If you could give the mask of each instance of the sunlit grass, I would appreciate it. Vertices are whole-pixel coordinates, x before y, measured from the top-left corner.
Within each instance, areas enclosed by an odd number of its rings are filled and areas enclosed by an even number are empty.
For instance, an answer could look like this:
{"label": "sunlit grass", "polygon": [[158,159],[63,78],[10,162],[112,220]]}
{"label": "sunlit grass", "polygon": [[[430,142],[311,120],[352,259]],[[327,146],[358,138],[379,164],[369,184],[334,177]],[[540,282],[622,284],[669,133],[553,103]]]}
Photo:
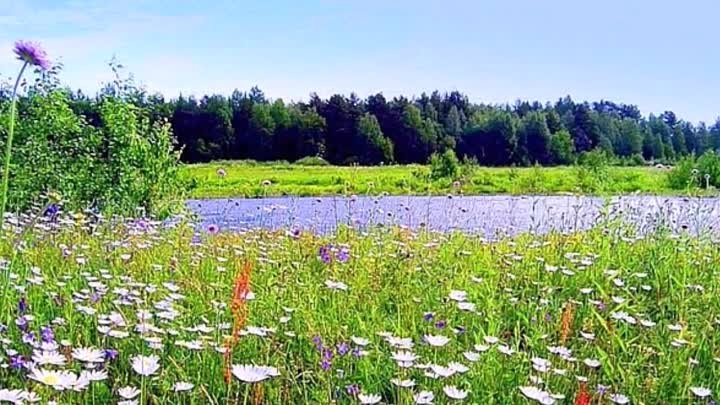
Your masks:
{"label": "sunlit grass", "polygon": [[[259,231],[217,235],[197,234],[184,225],[166,231],[139,223],[112,226],[83,220],[60,225],[43,220],[19,237],[5,236],[0,252],[6,260],[0,278],[0,323],[4,325],[0,355],[0,388],[26,390],[62,404],[117,403],[121,386],[138,387],[145,402],[157,404],[217,404],[238,403],[293,404],[320,403],[359,404],[355,391],[379,395],[384,403],[412,404],[414,392],[432,391],[440,404],[451,402],[442,390],[447,385],[470,391],[465,403],[492,404],[529,403],[518,388],[530,385],[567,398],[556,403],[571,403],[585,381],[595,403],[609,403],[612,394],[626,395],[632,403],[695,403],[689,387],[719,389],[720,351],[718,334],[719,246],[709,239],[657,233],[638,239],[614,225],[576,234],[525,235],[493,242],[471,235],[419,233],[398,229],[376,229],[365,234],[346,229],[328,236]],[[61,355],[83,346],[117,350],[118,358],[101,363],[109,375],[80,392],[55,390],[27,379],[28,370],[10,367],[18,354],[27,361],[38,351],[41,328],[51,326]],[[252,264],[251,289],[255,299],[247,301],[249,315],[231,363],[276,366],[280,375],[250,386],[235,379],[230,386],[223,381],[223,348],[233,322],[229,308],[235,278],[246,261]],[[160,371],[144,379],[130,368],[133,355],[159,355]],[[416,360],[402,368],[391,356],[404,350],[378,334],[410,339]],[[428,378],[431,364],[446,367],[454,361],[469,369],[446,378]],[[43,366],[80,373],[84,365],[68,357],[66,366]],[[28,330],[22,333],[18,304],[27,302]],[[430,335],[449,337],[448,344],[437,348],[426,343]],[[180,381],[195,385],[190,391],[175,393],[172,387]],[[399,388],[391,379],[414,380],[415,388]],[[100,332],[107,326],[128,336],[112,337]],[[108,324],[107,315],[113,313],[126,325]],[[369,340],[364,348],[352,342],[352,336]],[[551,362],[546,370],[539,366],[540,358]]]}
{"label": "sunlit grass", "polygon": [[[471,175],[456,183],[451,180],[427,181],[428,167],[419,165],[372,167],[305,166],[283,164],[251,165],[234,162],[188,165],[182,167],[180,175],[189,185],[189,193],[192,198],[280,196],[284,195],[311,196],[389,193],[393,195],[442,195],[451,192],[461,192],[467,195],[482,194],[539,194],[588,193],[605,195],[634,193],[657,194],[676,194],[680,192],[669,188],[666,171],[650,167],[610,167],[596,179],[582,178],[577,167],[520,168],[477,168]],[[217,175],[220,169],[224,170],[225,176]]]}

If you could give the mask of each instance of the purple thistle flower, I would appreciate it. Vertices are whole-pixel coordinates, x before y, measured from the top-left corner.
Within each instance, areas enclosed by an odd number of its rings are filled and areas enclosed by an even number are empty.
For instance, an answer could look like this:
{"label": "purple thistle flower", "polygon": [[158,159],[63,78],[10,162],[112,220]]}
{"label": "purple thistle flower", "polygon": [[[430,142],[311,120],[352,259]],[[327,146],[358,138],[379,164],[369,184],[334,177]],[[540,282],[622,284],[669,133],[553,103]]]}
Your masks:
{"label": "purple thistle flower", "polygon": [[341,343],[337,345],[337,352],[340,356],[344,356],[346,354],[350,351],[350,348],[348,344],[344,342]]}
{"label": "purple thistle flower", "polygon": [[40,45],[34,42],[20,40],[15,43],[14,52],[17,56],[17,59],[29,64],[36,66],[43,70],[47,70],[50,66],[50,62],[45,51],[40,46]]}
{"label": "purple thistle flower", "polygon": [[360,392],[360,388],[358,384],[350,384],[345,387],[345,389],[348,395],[353,396],[357,396]]}
{"label": "purple thistle flower", "polygon": [[54,332],[53,331],[51,327],[47,326],[42,328],[41,329],[41,338],[43,342],[48,343],[54,342],[55,338]]}

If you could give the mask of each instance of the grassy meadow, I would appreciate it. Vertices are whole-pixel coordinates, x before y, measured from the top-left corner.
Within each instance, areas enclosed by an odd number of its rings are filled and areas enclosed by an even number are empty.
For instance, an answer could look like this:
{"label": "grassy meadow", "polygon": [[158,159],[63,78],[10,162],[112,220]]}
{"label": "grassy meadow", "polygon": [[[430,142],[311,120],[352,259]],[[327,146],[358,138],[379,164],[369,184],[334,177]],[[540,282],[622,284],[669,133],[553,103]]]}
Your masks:
{"label": "grassy meadow", "polygon": [[216,228],[195,230],[182,222],[169,229],[144,220],[107,222],[83,216],[23,217],[11,219],[0,244],[2,267],[0,274],[0,402],[56,404],[518,404],[705,404],[720,387],[720,338],[717,332],[720,315],[718,262],[720,249],[711,239],[657,233],[638,238],[618,224],[603,225],[591,231],[573,234],[525,235],[492,243],[474,235],[419,233],[398,229],[376,229],[364,234],[346,228],[328,236],[288,232],[218,233]]}
{"label": "grassy meadow", "polygon": [[456,183],[449,179],[429,180],[429,167],[419,165],[362,167],[316,166],[303,166],[287,164],[248,164],[240,162],[216,162],[218,163],[185,165],[180,170],[180,176],[189,186],[189,195],[193,198],[254,197],[291,195],[298,196],[310,196],[364,194],[375,195],[386,193],[394,195],[427,194],[441,195],[460,192],[469,195],[494,194],[536,194],[589,193],[602,195],[634,193],[655,194],[673,194],[679,191],[671,189],[668,183],[666,170],[652,167],[608,167],[598,174],[579,167],[509,168],[476,168]]}

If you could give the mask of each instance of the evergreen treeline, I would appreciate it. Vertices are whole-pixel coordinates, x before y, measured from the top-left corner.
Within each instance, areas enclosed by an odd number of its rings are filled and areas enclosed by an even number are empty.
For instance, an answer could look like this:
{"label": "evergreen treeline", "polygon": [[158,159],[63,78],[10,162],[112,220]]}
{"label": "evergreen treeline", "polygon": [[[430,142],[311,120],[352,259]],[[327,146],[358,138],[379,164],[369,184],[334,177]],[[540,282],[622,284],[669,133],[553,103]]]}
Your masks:
{"label": "evergreen treeline", "polygon": [[[512,105],[473,104],[461,92],[423,94],[417,98],[398,97],[388,100],[381,93],[361,99],[353,94],[348,97],[338,94],[324,100],[314,93],[308,101],[286,104],[280,99],[270,100],[255,86],[248,92],[235,91],[231,96],[213,95],[200,98],[184,97],[167,101],[161,96],[148,96],[141,92],[136,94],[136,102],[151,111],[152,117],[169,119],[179,144],[183,147],[182,160],[186,162],[202,162],[219,159],[294,160],[309,156],[319,156],[334,164],[426,163],[432,153],[453,149],[458,156],[474,159],[481,165],[571,164],[581,153],[599,148],[611,155],[636,161],[674,161],[683,156],[720,148],[720,120],[709,127],[702,123],[695,125],[679,118],[671,111],[643,117],[636,106],[605,101],[577,103],[568,96],[552,103],[518,101]],[[95,99],[78,92],[72,95],[73,107],[91,122],[97,119]]]}

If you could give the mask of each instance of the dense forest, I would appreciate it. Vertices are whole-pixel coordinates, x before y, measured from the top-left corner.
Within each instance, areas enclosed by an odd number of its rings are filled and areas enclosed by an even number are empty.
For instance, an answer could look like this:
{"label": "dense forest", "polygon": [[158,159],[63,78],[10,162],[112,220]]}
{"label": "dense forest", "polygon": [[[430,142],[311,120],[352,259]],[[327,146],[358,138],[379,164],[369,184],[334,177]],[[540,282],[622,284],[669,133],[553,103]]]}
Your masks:
{"label": "dense forest", "polygon": [[[202,162],[220,159],[293,160],[316,155],[334,164],[351,164],[426,163],[433,153],[453,149],[460,158],[473,159],[483,165],[571,164],[581,153],[599,148],[613,156],[640,163],[644,161],[671,162],[683,156],[720,148],[720,119],[709,127],[702,123],[695,125],[678,117],[671,111],[643,117],[637,106],[606,101],[578,103],[568,96],[551,103],[518,101],[511,105],[472,104],[467,96],[459,92],[423,94],[416,98],[396,97],[389,100],[381,93],[361,99],[354,95],[334,95],[325,100],[313,93],[307,101],[287,104],[280,99],[270,100],[257,86],[246,92],[234,91],[231,96],[213,95],[198,98],[181,96],[170,101],[131,86],[125,95],[147,111],[153,120],[167,119],[171,124],[185,162]],[[99,120],[97,99],[129,87],[119,82],[108,86],[95,97],[65,90],[75,111],[85,116],[91,124]],[[0,90],[0,100],[9,94]]]}

